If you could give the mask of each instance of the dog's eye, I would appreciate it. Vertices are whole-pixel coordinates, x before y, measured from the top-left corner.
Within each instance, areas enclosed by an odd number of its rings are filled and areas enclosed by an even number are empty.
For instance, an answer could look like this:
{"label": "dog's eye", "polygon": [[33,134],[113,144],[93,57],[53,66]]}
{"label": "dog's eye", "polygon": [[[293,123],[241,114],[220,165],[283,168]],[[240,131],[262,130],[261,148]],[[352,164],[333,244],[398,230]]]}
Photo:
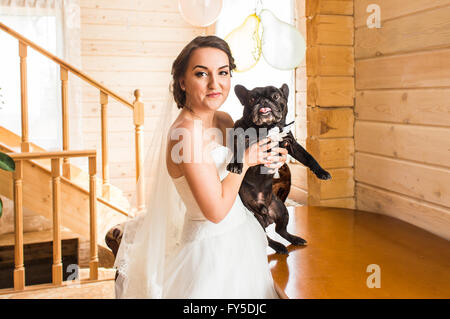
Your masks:
{"label": "dog's eye", "polygon": [[252,104],[255,102],[255,98],[254,97],[250,97],[249,99],[249,103]]}
{"label": "dog's eye", "polygon": [[278,100],[280,98],[279,94],[274,94],[273,97],[274,100]]}

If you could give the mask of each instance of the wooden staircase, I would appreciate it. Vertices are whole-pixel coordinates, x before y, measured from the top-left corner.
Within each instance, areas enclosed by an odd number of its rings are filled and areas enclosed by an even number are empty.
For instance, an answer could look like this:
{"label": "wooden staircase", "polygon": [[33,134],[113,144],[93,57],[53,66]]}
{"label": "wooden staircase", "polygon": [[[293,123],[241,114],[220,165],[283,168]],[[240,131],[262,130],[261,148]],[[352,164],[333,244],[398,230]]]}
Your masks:
{"label": "wooden staircase", "polygon": [[[129,102],[76,68],[45,50],[0,22],[0,30],[17,39],[20,59],[20,72],[21,104],[17,111],[21,116],[22,130],[20,136],[0,126],[0,152],[6,153],[15,160],[16,171],[10,172],[0,170],[0,196],[14,201],[14,233],[0,235],[0,269],[10,267],[13,260],[14,266],[10,275],[14,287],[0,289],[0,298],[63,297],[62,291],[75,298],[98,298],[114,296],[113,285],[115,270],[101,267],[101,248],[106,250],[105,235],[112,226],[123,222],[133,216],[128,201],[119,188],[110,184],[109,171],[108,114],[108,103],[110,97],[132,111],[135,130],[135,154],[132,155],[136,162],[136,182],[141,175],[143,162],[143,140],[144,106],[141,100],[142,95],[139,90],[134,90],[135,102]],[[29,48],[33,49],[57,64],[60,70],[62,119],[62,151],[48,151],[30,141],[28,123],[27,53]],[[70,150],[68,86],[68,73],[71,73],[98,90],[101,109],[101,158],[101,174],[97,174],[97,154],[95,150]],[[25,281],[27,268],[33,272],[33,257],[23,255],[27,253],[36,254],[44,265],[39,272],[47,268],[51,279],[50,283],[30,285],[32,274],[28,272],[30,279]],[[50,222],[53,228],[33,233],[24,233],[24,209]],[[65,281],[68,277],[63,275],[68,260],[78,264],[79,274],[77,282]],[[90,165],[87,173],[69,161],[73,157],[87,157]],[[137,207],[139,211],[145,209],[143,182],[139,184],[137,191]],[[87,264],[89,269],[81,268],[80,253],[82,244],[87,244],[89,253]],[[52,250],[52,262],[48,255]]]}
{"label": "wooden staircase", "polygon": [[[62,178],[61,188],[63,200],[61,225],[84,238],[89,238],[89,195],[89,174],[70,163],[70,168],[73,173],[73,179]],[[23,183],[24,191],[23,202],[25,207],[34,213],[50,220],[52,219],[52,202],[50,198],[52,193],[51,184],[51,174],[50,161],[46,159],[24,161],[24,174]],[[124,197],[119,189],[110,185],[110,200],[98,197],[97,218],[99,245],[107,248],[104,238],[107,231],[113,226],[126,220],[129,216],[128,212],[129,208],[128,200]],[[16,153],[13,148],[18,136],[0,126],[0,151],[6,153]],[[10,172],[0,170],[0,194],[13,200],[13,180]],[[96,178],[97,188],[102,189],[102,179]],[[44,152],[42,148],[32,144],[33,151]]]}

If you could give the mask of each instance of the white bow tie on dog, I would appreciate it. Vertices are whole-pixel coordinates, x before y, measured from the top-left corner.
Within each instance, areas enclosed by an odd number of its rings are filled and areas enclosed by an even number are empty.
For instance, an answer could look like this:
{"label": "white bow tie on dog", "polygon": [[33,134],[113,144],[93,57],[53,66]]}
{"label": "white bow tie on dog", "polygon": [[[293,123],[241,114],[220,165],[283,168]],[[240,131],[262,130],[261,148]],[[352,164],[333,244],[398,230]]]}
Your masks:
{"label": "white bow tie on dog", "polygon": [[[285,126],[280,132],[280,130],[278,126],[274,127],[268,131],[268,133],[267,137],[269,137],[272,141],[281,142],[283,138],[284,137],[289,133],[294,122],[294,121]],[[276,168],[274,174],[274,178],[280,178],[278,170],[278,168]]]}

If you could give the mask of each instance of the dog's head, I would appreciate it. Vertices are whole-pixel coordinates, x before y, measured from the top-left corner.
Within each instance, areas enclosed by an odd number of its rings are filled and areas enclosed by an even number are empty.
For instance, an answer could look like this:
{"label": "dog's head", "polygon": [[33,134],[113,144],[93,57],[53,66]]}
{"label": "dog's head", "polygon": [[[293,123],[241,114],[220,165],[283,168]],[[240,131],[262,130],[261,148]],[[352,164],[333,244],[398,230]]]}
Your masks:
{"label": "dog's head", "polygon": [[287,106],[289,91],[288,84],[283,84],[280,89],[273,86],[257,87],[251,90],[247,90],[243,85],[236,85],[234,89],[236,95],[244,107],[244,118],[257,126],[270,126],[278,123],[285,124],[284,122],[288,111]]}

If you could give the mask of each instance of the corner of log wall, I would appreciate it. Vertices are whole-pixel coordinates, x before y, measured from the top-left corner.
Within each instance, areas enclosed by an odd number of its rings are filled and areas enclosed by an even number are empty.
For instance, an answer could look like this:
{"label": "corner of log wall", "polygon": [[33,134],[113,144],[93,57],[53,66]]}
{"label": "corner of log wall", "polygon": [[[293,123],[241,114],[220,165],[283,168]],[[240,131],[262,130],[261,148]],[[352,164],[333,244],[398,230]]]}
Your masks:
{"label": "corner of log wall", "polygon": [[[298,12],[300,30],[303,20],[305,24],[307,48],[305,61],[306,73],[306,148],[316,159],[323,168],[330,172],[332,179],[325,181],[319,180],[308,168],[307,173],[307,205],[351,208],[355,209],[354,154],[354,105],[355,91],[354,78],[355,74],[354,49],[354,0],[306,0],[304,9],[298,8],[305,13]],[[302,86],[296,85],[297,89]]]}

